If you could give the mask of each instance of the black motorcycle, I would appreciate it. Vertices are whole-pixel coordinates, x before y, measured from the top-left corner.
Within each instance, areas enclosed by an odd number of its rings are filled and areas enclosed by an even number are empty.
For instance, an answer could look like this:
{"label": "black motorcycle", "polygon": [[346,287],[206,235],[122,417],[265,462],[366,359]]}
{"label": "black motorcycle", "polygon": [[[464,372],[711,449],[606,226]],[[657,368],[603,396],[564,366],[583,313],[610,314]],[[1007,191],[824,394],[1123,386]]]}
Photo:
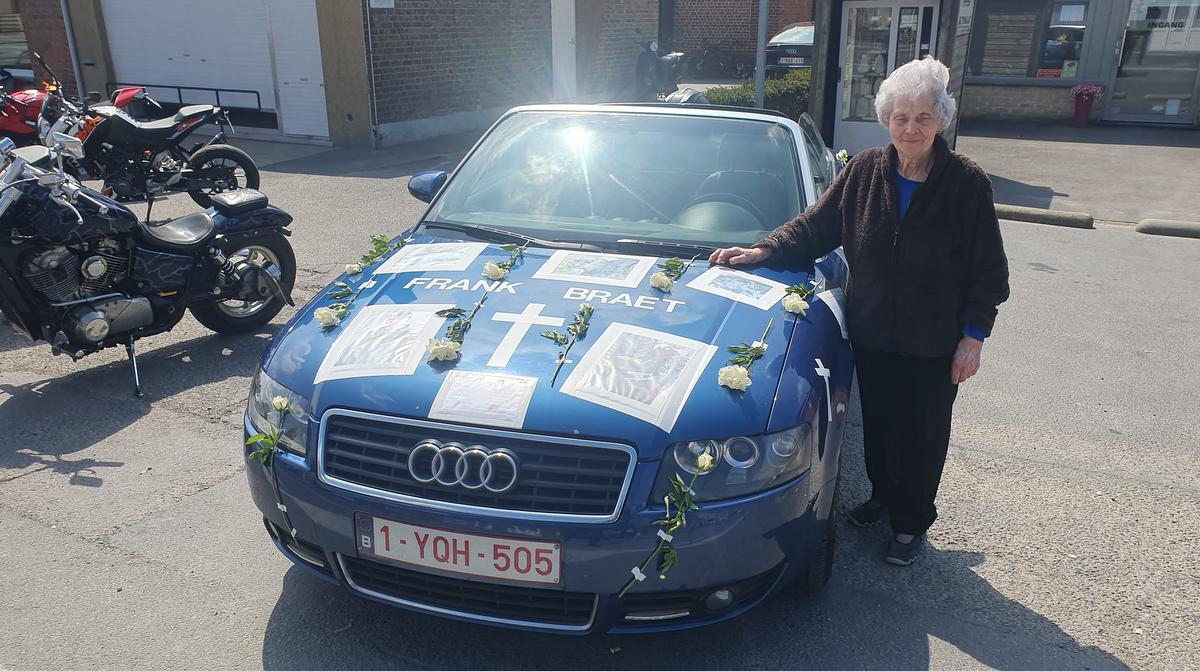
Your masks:
{"label": "black motorcycle", "polygon": [[683,52],[673,52],[660,56],[657,41],[637,41],[638,46],[642,50],[637,59],[635,75],[637,99],[653,101],[676,91],[683,74]]}
{"label": "black motorcycle", "polygon": [[752,72],[753,65],[750,60],[734,51],[735,42],[731,41],[722,42],[719,46],[711,44],[708,40],[704,38],[700,55],[690,65],[693,76],[699,78],[726,76],[745,78]]}
{"label": "black motorcycle", "polygon": [[[123,110],[111,104],[92,106],[66,98],[52,71],[43,64],[53,81],[46,94],[38,124],[43,143],[51,144],[54,133],[59,132],[83,139],[83,157],[68,160],[67,169],[78,178],[103,180],[105,193],[122,201],[145,200],[152,202],[155,195],[166,192],[186,191],[198,205],[212,207],[212,195],[243,188],[258,189],[259,172],[252,158],[242,150],[225,144],[226,130],[233,131],[226,109],[211,105],[191,105],[182,107],[174,116],[147,122],[137,121]],[[219,131],[212,137],[185,150],[183,143],[199,128],[209,123],[217,124]]]}
{"label": "black motorcycle", "polygon": [[111,346],[124,345],[132,365],[136,394],[142,395],[134,344],[138,339],[173,329],[188,308],[200,323],[219,333],[240,333],[258,329],[270,321],[290,299],[296,272],[294,253],[286,237],[292,218],[257,191],[246,189],[212,195],[212,210],[161,223],[146,223],[118,201],[83,186],[63,170],[65,157],[81,155],[81,143],[71,136],[57,134],[53,148],[33,147],[15,150],[11,139],[0,139],[0,312],[28,337],[49,342],[54,355],[66,354],[75,359]]}

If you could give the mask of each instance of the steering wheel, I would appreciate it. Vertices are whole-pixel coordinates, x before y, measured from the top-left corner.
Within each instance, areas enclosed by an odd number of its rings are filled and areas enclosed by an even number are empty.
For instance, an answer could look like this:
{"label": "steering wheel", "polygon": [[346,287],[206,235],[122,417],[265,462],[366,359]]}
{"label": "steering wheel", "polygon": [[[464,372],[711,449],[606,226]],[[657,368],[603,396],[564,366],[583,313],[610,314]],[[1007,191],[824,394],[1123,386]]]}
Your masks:
{"label": "steering wheel", "polygon": [[693,199],[684,206],[683,211],[700,204],[711,202],[723,202],[737,206],[751,213],[758,221],[762,229],[768,228],[765,213],[756,205],[746,198],[735,194],[715,192],[701,195]]}

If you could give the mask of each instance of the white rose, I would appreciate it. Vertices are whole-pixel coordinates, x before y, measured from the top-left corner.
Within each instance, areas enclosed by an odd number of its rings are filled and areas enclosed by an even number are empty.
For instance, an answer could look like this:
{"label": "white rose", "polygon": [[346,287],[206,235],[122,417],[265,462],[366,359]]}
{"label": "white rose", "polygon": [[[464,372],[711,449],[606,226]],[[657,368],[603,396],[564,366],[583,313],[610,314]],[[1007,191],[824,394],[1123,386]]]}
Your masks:
{"label": "white rose", "polygon": [[671,290],[674,283],[665,273],[660,271],[651,275],[650,280],[650,287],[666,292]]}
{"label": "white rose", "polygon": [[504,279],[508,275],[508,270],[502,267],[497,263],[493,261],[489,261],[485,263],[482,272],[483,276],[487,277],[488,279],[496,281]]}
{"label": "white rose", "polygon": [[783,308],[791,313],[804,315],[806,311],[810,307],[809,303],[798,294],[787,294],[781,301]]}
{"label": "white rose", "polygon": [[710,452],[706,450],[706,451],[699,455],[697,459],[697,464],[699,472],[706,472],[712,469],[714,465],[714,458]]}
{"label": "white rose", "polygon": [[355,263],[346,264],[345,269],[345,274],[352,275],[357,274],[361,272],[363,268],[361,264]]}
{"label": "white rose", "polygon": [[284,396],[275,396],[272,400],[272,406],[276,411],[283,412],[289,410],[289,400]]}
{"label": "white rose", "polygon": [[718,375],[718,381],[721,386],[725,386],[734,390],[744,390],[751,385],[751,381],[748,369],[742,366],[732,365],[719,368]]}
{"label": "white rose", "polygon": [[314,311],[313,315],[323,328],[328,328],[338,325],[342,318],[333,310],[327,307],[319,307]]}
{"label": "white rose", "polygon": [[449,339],[431,338],[428,342],[426,350],[428,354],[427,361],[450,361],[459,358],[461,349],[461,344]]}
{"label": "white rose", "polygon": [[764,351],[768,348],[766,343],[762,341],[756,341],[752,343],[752,347],[760,349]]}

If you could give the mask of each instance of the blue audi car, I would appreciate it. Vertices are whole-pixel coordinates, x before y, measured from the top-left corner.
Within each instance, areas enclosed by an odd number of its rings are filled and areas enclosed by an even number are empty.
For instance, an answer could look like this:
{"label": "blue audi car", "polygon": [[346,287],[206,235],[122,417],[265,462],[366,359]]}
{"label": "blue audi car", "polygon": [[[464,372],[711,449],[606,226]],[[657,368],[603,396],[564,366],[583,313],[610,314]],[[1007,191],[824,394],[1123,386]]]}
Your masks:
{"label": "blue audi car", "polygon": [[[337,261],[353,265],[293,317],[269,346],[255,375],[245,418],[247,471],[252,497],[277,548],[298,566],[361,597],[428,614],[496,626],[562,633],[657,631],[698,626],[738,616],[780,590],[819,590],[829,577],[834,539],[832,508],[854,365],[841,314],[848,271],[841,251],[793,268],[710,268],[705,259],[717,247],[751,243],[813,202],[833,177],[833,159],[806,117],[799,123],[769,111],[689,105],[530,105],[511,110],[489,129],[452,173],[426,172],[412,176],[408,190],[430,206],[405,231]],[[275,437],[276,451],[264,450],[263,433]]]}

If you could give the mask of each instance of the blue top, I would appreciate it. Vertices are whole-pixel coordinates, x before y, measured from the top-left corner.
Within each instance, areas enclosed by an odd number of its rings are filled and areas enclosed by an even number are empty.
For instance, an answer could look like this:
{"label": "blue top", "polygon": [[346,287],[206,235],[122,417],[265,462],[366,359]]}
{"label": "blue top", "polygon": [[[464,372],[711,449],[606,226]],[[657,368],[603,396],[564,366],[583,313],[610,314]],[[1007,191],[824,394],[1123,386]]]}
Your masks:
{"label": "blue top", "polygon": [[905,215],[912,197],[916,190],[923,182],[911,180],[903,177],[897,169],[895,173],[899,196],[899,201],[898,216],[902,220]]}
{"label": "blue top", "polygon": [[[901,175],[897,168],[895,174],[899,197],[898,214],[899,219],[903,220],[913,195],[922,182],[908,179]],[[965,323],[962,327],[962,334],[981,342],[985,340],[985,333],[972,323]]]}

